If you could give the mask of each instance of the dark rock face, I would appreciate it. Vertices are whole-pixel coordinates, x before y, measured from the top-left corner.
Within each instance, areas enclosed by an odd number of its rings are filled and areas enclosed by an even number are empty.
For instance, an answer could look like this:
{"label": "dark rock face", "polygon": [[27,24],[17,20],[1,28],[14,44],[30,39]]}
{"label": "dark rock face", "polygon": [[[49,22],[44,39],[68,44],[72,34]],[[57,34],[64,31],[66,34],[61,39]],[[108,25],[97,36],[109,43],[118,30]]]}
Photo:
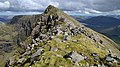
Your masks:
{"label": "dark rock face", "polygon": [[30,37],[31,31],[32,33],[33,27],[37,26],[35,24],[39,21],[40,21],[42,17],[41,16],[41,15],[27,16],[28,15],[24,16],[16,16],[12,18],[14,19],[11,19],[11,20],[8,24],[14,25],[17,29],[16,29],[18,32],[17,42],[19,45],[20,42],[25,40],[29,35]]}

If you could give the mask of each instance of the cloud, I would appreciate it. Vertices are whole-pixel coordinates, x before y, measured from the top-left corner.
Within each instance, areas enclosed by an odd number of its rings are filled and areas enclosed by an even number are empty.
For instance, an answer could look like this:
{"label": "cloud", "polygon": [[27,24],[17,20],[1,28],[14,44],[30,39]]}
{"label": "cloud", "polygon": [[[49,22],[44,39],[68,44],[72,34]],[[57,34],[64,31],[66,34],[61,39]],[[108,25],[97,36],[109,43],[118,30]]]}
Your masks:
{"label": "cloud", "polygon": [[99,10],[102,11],[107,11],[120,10],[120,0],[91,0],[93,1],[91,5],[93,9]]}
{"label": "cloud", "polygon": [[28,10],[37,10],[43,8],[43,6],[39,4],[38,3],[33,1],[34,0],[20,0],[19,6],[21,9]]}
{"label": "cloud", "polygon": [[48,5],[52,5],[61,9],[65,11],[79,11],[83,10],[81,11],[86,11],[86,9],[96,10],[96,11],[92,11],[92,12],[96,12],[97,10],[97,13],[99,13],[98,11],[104,12],[116,10],[120,10],[120,0],[0,0],[0,12],[3,11],[19,12],[33,12],[44,11],[44,10]]}
{"label": "cloud", "polygon": [[19,12],[7,11],[2,11],[1,13],[0,11],[0,15],[31,15],[38,14],[42,14],[42,12],[35,12],[31,11],[27,12]]}
{"label": "cloud", "polygon": [[0,2],[0,10],[4,10],[9,8],[10,6],[10,5],[9,1],[3,1],[5,2]]}

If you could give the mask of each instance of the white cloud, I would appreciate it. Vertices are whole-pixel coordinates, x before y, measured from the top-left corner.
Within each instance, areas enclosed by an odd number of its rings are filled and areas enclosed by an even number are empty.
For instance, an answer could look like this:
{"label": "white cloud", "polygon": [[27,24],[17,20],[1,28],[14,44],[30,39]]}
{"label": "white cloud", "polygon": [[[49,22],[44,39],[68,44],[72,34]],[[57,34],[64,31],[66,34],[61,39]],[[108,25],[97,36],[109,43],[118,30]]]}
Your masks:
{"label": "white cloud", "polygon": [[32,0],[20,0],[20,5],[19,5],[21,9],[36,10],[43,8],[43,6],[37,3]]}
{"label": "white cloud", "polygon": [[32,12],[34,11],[30,12],[32,11],[26,12],[19,12],[7,11],[3,11],[5,12],[0,12],[0,15],[31,15],[38,14],[42,14],[42,12]]}
{"label": "white cloud", "polygon": [[103,12],[91,9],[85,8],[85,11],[87,11],[91,13],[101,13]]}
{"label": "white cloud", "polygon": [[[9,11],[18,12],[22,12],[26,11],[30,12],[34,11],[32,12],[37,11],[43,11],[48,5],[52,5],[59,8],[63,10],[70,11],[83,11],[79,13],[81,13],[85,11],[87,12],[84,12],[88,14],[91,13],[101,13],[101,11],[108,11],[112,10],[111,11],[113,10],[120,9],[120,0],[0,0],[0,11]],[[84,8],[93,9],[91,10],[87,10]]]}
{"label": "white cloud", "polygon": [[0,2],[0,9],[5,10],[3,9],[7,9],[11,6],[10,5],[9,1],[3,1],[5,2]]}
{"label": "white cloud", "polygon": [[9,1],[11,4],[10,8],[11,7],[10,11],[11,10],[13,9],[14,10],[20,10],[18,11],[23,10],[21,11],[26,10],[44,10],[48,5],[52,5],[58,7],[59,5],[59,3],[55,1],[51,0],[9,0]]}
{"label": "white cloud", "polygon": [[49,5],[52,5],[56,7],[59,7],[59,3],[58,2],[54,2],[50,1]]}
{"label": "white cloud", "polygon": [[85,8],[90,8],[95,9],[101,11],[106,11],[104,10],[108,11],[106,10],[120,9],[120,3],[119,5],[120,1],[120,0],[75,0],[77,1],[71,0],[0,0],[0,8],[9,8],[9,6],[12,11],[12,9],[17,10],[24,10],[22,9],[27,10],[44,10],[48,5],[52,5],[62,9],[71,10],[81,10]]}

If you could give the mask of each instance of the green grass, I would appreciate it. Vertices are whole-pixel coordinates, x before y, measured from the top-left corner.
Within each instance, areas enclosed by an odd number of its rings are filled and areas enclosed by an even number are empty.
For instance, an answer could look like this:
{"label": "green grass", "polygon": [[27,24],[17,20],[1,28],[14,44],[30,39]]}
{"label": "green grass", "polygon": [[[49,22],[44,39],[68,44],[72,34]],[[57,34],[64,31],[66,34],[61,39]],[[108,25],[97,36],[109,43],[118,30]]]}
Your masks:
{"label": "green grass", "polygon": [[[91,55],[91,53],[97,53],[100,58],[106,57],[104,56],[108,54],[106,51],[99,48],[98,47],[97,49],[95,44],[94,46],[92,42],[94,41],[90,42],[91,40],[89,38],[85,41],[84,42],[85,38],[85,35],[81,35],[73,36],[70,41],[62,42],[62,38],[61,40],[62,36],[61,35],[57,36],[53,39],[48,41],[50,42],[43,45],[41,45],[42,43],[40,44],[44,49],[45,52],[39,57],[41,60],[34,64],[33,67],[43,66],[47,66],[45,65],[52,67],[50,66],[55,67],[62,66],[69,67],[73,66],[73,62],[71,60],[62,58],[55,55],[59,55],[63,57],[65,55],[66,55],[72,51],[76,51],[77,53],[81,53],[85,56],[90,56],[88,57],[92,58],[86,61],[82,61],[78,63],[80,64],[84,64],[83,65],[83,67],[85,67],[85,64],[82,63],[84,63],[88,61],[88,64],[89,62],[92,66],[94,63],[97,63],[92,60],[93,59]],[[49,50],[52,48],[58,48],[58,50],[54,52]],[[75,43],[71,41],[74,40],[78,40],[78,43]],[[68,46],[70,47],[67,47]]]}
{"label": "green grass", "polygon": [[[73,67],[74,63],[72,60],[63,58],[63,56],[65,56],[66,55],[72,51],[76,51],[78,53],[82,53],[84,57],[85,56],[89,57],[89,59],[88,60],[84,60],[78,63],[79,64],[81,65],[82,63],[82,67],[85,67],[86,64],[84,63],[88,62],[90,65],[94,65],[95,63],[97,64],[100,62],[98,61],[97,63],[93,61],[93,56],[92,58],[91,53],[97,53],[99,58],[104,58],[106,54],[107,55],[108,53],[106,51],[99,48],[96,48],[96,46],[100,44],[97,44],[94,41],[88,38],[86,40],[86,36],[82,34],[81,35],[73,36],[71,36],[71,40],[64,42],[62,42],[63,36],[61,35],[55,36],[54,39],[50,40],[49,40],[46,42],[41,42],[38,46],[37,45],[33,51],[32,49],[32,53],[33,53],[38,49],[40,48],[38,47],[42,47],[44,50],[42,54],[43,55],[41,55],[37,57],[36,56],[37,60],[34,64],[32,64],[32,67],[56,67],[60,66],[69,67]],[[26,67],[30,65],[31,63],[32,62],[26,62],[25,64],[24,62],[22,66]],[[14,56],[19,59],[20,54],[15,54]],[[57,51],[51,51],[51,48],[57,48]],[[76,43],[72,42],[72,40],[78,40],[78,42]],[[21,49],[17,51],[22,51],[22,49]],[[29,38],[26,40],[29,41]],[[27,55],[25,58],[27,59]],[[29,58],[29,55],[28,56]]]}

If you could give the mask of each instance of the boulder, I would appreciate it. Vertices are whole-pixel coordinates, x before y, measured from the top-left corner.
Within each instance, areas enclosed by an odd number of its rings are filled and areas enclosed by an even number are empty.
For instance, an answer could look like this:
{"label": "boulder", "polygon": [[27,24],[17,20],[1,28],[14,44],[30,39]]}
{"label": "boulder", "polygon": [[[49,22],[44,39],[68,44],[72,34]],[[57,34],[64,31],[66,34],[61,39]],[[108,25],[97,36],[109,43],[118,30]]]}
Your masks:
{"label": "boulder", "polygon": [[87,61],[86,63],[86,67],[90,67],[89,63]]}
{"label": "boulder", "polygon": [[33,58],[37,56],[41,55],[43,49],[41,48],[39,48],[36,52],[31,55],[30,57]]}
{"label": "boulder", "polygon": [[78,33],[77,29],[73,29],[75,28],[71,29],[71,33],[74,35],[77,35]]}
{"label": "boulder", "polygon": [[14,56],[10,58],[9,61],[9,65],[12,65],[15,61],[15,56]]}
{"label": "boulder", "polygon": [[79,41],[77,40],[72,40],[72,42],[77,43]]}
{"label": "boulder", "polygon": [[34,39],[38,42],[41,40],[38,38]]}
{"label": "boulder", "polygon": [[84,57],[76,52],[70,52],[69,54],[64,56],[64,58],[71,58],[73,62],[74,61],[76,63],[81,62],[79,61],[84,60]]}
{"label": "boulder", "polygon": [[55,28],[52,32],[53,35],[56,35],[58,32],[57,28],[56,30]]}
{"label": "boulder", "polygon": [[40,31],[40,29],[39,31],[40,25],[38,25],[33,29],[32,33],[32,37],[33,35],[35,39],[37,37],[40,35],[38,35]]}
{"label": "boulder", "polygon": [[25,58],[22,58],[18,60],[17,63],[21,63],[26,60],[25,59]]}
{"label": "boulder", "polygon": [[30,46],[28,44],[27,47],[28,51],[30,48]]}
{"label": "boulder", "polygon": [[49,36],[49,38],[51,41],[54,37],[55,36]]}
{"label": "boulder", "polygon": [[63,37],[63,40],[70,40],[71,38],[72,37],[67,35]]}
{"label": "boulder", "polygon": [[107,55],[106,60],[107,62],[111,62],[115,60],[111,57],[109,55],[108,57]]}
{"label": "boulder", "polygon": [[113,63],[112,62],[108,62],[107,65],[109,67],[113,67]]}
{"label": "boulder", "polygon": [[98,57],[98,55],[99,54],[95,53],[90,54],[94,57]]}
{"label": "boulder", "polygon": [[21,57],[28,55],[32,52],[31,51],[26,51],[24,54],[23,53]]}
{"label": "boulder", "polygon": [[59,29],[57,29],[58,31],[57,35],[58,33],[58,35],[63,33],[63,31]]}
{"label": "boulder", "polygon": [[37,22],[37,24],[41,25],[41,22]]}
{"label": "boulder", "polygon": [[57,48],[51,48],[51,51],[57,51],[59,49]]}
{"label": "boulder", "polygon": [[33,38],[32,41],[33,43],[37,43],[36,42]]}

